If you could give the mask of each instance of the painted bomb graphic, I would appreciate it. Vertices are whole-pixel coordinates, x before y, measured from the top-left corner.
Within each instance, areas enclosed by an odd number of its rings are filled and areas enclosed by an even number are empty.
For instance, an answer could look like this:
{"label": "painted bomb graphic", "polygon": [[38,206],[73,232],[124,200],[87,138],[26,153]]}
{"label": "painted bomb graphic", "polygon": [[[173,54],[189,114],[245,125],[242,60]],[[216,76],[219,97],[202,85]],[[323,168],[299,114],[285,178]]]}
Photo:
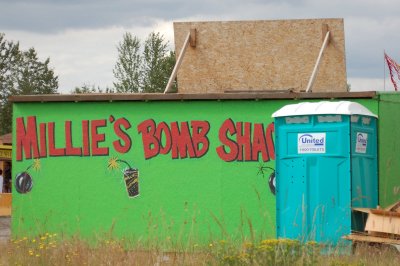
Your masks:
{"label": "painted bomb graphic", "polygon": [[271,191],[273,195],[276,195],[276,182],[275,171],[274,171],[270,174],[268,183],[269,185],[270,191]]}
{"label": "painted bomb graphic", "polygon": [[33,182],[32,178],[29,173],[25,171],[25,172],[18,173],[15,180],[15,187],[18,193],[23,194],[30,192],[33,186]]}
{"label": "painted bomb graphic", "polygon": [[119,163],[124,163],[127,167],[122,171],[123,175],[123,178],[128,195],[131,198],[135,197],[139,195],[139,170],[135,168],[131,167],[131,165],[127,162],[123,160],[112,157],[108,162],[108,169],[111,170],[119,169],[120,168]]}
{"label": "painted bomb graphic", "polygon": [[28,193],[32,190],[33,186],[33,179],[30,173],[28,172],[30,168],[33,168],[37,172],[40,168],[40,162],[38,159],[34,160],[33,164],[29,166],[26,170],[17,174],[15,178],[15,187],[17,192],[21,194],[26,194]]}
{"label": "painted bomb graphic", "polygon": [[276,180],[275,169],[267,166],[260,165],[258,168],[259,169],[258,174],[261,174],[264,178],[265,176],[265,170],[267,169],[272,170],[272,172],[269,176],[268,181],[268,185],[270,190],[273,195],[276,195]]}

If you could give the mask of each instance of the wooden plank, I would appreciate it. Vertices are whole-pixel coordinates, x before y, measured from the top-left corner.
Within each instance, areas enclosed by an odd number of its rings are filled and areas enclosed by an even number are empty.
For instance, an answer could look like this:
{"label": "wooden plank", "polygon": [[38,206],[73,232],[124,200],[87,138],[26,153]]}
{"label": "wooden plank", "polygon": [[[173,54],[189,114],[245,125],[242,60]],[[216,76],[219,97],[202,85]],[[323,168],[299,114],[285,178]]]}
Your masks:
{"label": "wooden plank", "polygon": [[386,233],[380,232],[369,231],[371,232],[369,232],[366,234],[372,236],[377,237],[388,238],[393,239],[400,240],[400,235]]}
{"label": "wooden plank", "polygon": [[327,46],[329,41],[330,34],[329,30],[326,34],[326,35],[319,53],[314,67],[306,89],[306,92],[311,92],[314,83],[319,69],[322,57]]}
{"label": "wooden plank", "polygon": [[321,42],[323,42],[328,31],[329,31],[328,24],[324,23],[323,23],[321,27],[322,29]]}
{"label": "wooden plank", "polygon": [[357,211],[365,213],[371,213],[371,208],[352,208],[353,211]]}
{"label": "wooden plank", "polygon": [[400,217],[400,213],[396,212],[390,211],[379,209],[370,209],[371,213],[384,216],[389,217]]}
{"label": "wooden plank", "polygon": [[332,92],[310,93],[299,93],[295,92],[285,93],[268,93],[264,92],[256,93],[250,93],[225,93],[189,94],[176,93],[168,94],[158,93],[114,94],[81,94],[59,95],[54,94],[50,95],[26,95],[12,96],[8,99],[13,103],[26,102],[90,102],[105,101],[109,102],[118,101],[164,101],[187,100],[236,100],[283,99],[322,99],[320,100],[339,99],[366,98],[375,98],[377,94],[374,92]]}
{"label": "wooden plank", "polygon": [[190,46],[192,47],[196,47],[196,28],[191,28],[190,31]]}
{"label": "wooden plank", "polygon": [[181,65],[190,39],[191,34],[191,30],[187,35],[183,45],[183,47],[179,55],[175,65],[168,82],[164,91],[164,94],[169,92],[170,88],[171,88],[172,84],[176,77],[180,66]]}
{"label": "wooden plank", "polygon": [[366,235],[351,234],[349,235],[343,236],[342,238],[349,240],[363,242],[369,242],[387,244],[391,244],[400,245],[400,240],[383,237],[381,237]]}
{"label": "wooden plank", "polygon": [[224,93],[289,93],[294,91],[293,87],[292,89],[288,89],[272,90],[225,90]]}
{"label": "wooden plank", "polygon": [[377,232],[391,234],[395,234],[400,235],[400,217],[390,216],[385,216],[377,214],[370,213],[368,216],[366,224],[364,230],[370,232]]}

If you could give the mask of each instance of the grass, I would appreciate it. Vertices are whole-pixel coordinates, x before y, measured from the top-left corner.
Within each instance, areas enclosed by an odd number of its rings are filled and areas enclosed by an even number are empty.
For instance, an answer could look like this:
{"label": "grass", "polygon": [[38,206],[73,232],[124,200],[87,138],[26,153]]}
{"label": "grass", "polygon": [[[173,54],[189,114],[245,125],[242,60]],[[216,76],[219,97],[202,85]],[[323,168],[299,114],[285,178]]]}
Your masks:
{"label": "grass", "polygon": [[267,239],[257,242],[246,241],[239,243],[234,243],[224,240],[218,240],[202,246],[195,244],[189,247],[166,251],[158,247],[160,243],[152,245],[152,249],[146,249],[141,245],[132,241],[111,239],[99,241],[95,246],[77,238],[64,238],[55,234],[48,233],[34,238],[24,238],[12,240],[6,243],[0,243],[0,265],[129,265],[333,265],[400,265],[400,254],[392,248],[380,246],[359,245],[353,254],[344,255],[334,250],[328,255],[322,255],[320,246],[314,242],[302,243],[298,241],[285,239],[280,240],[274,239]]}
{"label": "grass", "polygon": [[[64,239],[56,234],[47,234],[30,239],[26,237],[0,244],[0,265],[166,265],[175,265],[179,264],[184,265],[198,265],[198,260],[206,256],[202,254],[179,252],[164,252],[155,248],[151,250],[145,250],[139,246],[132,247],[132,243],[123,241],[109,240],[104,240],[99,242],[94,246],[77,238]],[[197,260],[193,262],[193,257]]]}
{"label": "grass", "polygon": [[[256,190],[259,202],[259,216],[262,222],[258,225],[243,208],[240,212],[240,222],[237,230],[227,229],[223,213],[218,215],[210,213],[215,228],[208,227],[210,233],[207,239],[198,238],[196,210],[186,219],[180,227],[172,223],[165,213],[161,211],[160,215],[155,215],[150,212],[144,218],[147,223],[147,229],[139,235],[129,237],[125,235],[115,234],[115,220],[109,230],[99,232],[91,239],[81,236],[70,237],[70,233],[44,233],[35,237],[27,236],[11,240],[5,243],[0,243],[0,266],[5,265],[125,265],[230,265],[327,265],[331,266],[352,265],[358,266],[365,265],[400,265],[400,253],[393,248],[385,246],[358,245],[354,252],[343,253],[343,249],[328,249],[312,241],[305,243],[295,240],[270,238],[270,230],[266,230],[269,224],[273,224],[269,215]],[[37,229],[26,233],[43,232],[47,230],[46,217],[43,224],[37,225]]]}

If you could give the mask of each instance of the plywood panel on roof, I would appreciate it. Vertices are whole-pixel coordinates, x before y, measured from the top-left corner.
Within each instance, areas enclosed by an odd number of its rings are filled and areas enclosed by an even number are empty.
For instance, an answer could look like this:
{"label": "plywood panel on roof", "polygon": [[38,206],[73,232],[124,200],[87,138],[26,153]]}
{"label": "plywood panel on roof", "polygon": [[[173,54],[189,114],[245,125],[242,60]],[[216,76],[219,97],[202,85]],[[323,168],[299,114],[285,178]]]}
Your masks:
{"label": "plywood panel on roof", "polygon": [[281,90],[292,89],[296,91],[305,90],[323,41],[323,35],[326,31],[326,23],[331,34],[331,38],[321,62],[320,69],[313,87],[314,92],[346,91],[347,86],[346,77],[344,33],[343,19],[306,19],[302,20],[245,21],[219,22],[174,22],[174,27],[176,54],[179,55],[185,38],[190,29],[196,28],[196,47],[188,47],[182,64],[177,76],[179,93],[206,93],[223,92],[229,90]]}

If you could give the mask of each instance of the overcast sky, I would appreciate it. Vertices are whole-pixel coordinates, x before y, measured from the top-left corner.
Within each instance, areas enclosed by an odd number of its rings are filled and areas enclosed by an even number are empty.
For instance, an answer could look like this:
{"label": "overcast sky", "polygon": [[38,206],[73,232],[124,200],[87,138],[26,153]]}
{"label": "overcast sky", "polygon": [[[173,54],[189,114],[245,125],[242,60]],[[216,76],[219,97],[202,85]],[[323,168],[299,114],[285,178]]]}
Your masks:
{"label": "overcast sky", "polygon": [[[348,81],[354,90],[384,90],[384,67],[383,54],[384,50],[395,60],[400,63],[400,4],[399,0],[288,0],[284,1],[272,0],[231,0],[204,0],[200,1],[176,0],[87,0],[83,1],[73,0],[0,0],[0,32],[6,33],[6,40],[19,41],[22,48],[34,47],[42,60],[50,56],[50,64],[59,78],[59,90],[63,93],[68,93],[76,87],[85,84],[111,88],[114,77],[112,72],[117,56],[116,45],[121,41],[124,32],[130,32],[143,40],[152,31],[160,32],[168,39],[173,50],[173,21],[242,20],[258,20],[312,18],[344,18],[347,73]],[[386,90],[394,90],[388,78],[388,72],[386,68]]]}

